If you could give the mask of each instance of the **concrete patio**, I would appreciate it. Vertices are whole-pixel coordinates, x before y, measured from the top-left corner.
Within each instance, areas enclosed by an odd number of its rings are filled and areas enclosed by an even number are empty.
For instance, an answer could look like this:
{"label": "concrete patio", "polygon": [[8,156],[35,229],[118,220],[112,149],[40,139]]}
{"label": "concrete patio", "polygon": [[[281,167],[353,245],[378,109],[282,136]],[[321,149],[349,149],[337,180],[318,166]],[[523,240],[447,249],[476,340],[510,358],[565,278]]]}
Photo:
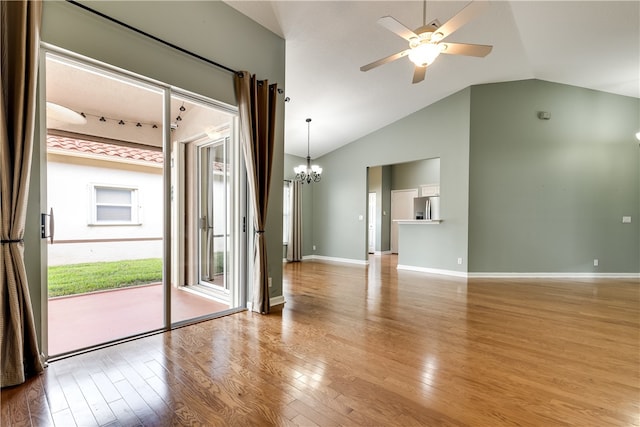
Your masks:
{"label": "concrete patio", "polygon": [[[163,292],[161,283],[64,297],[50,298],[48,302],[48,355],[53,356],[123,338],[157,329],[163,327]],[[230,309],[226,305],[181,289],[172,288],[172,322],[177,322]]]}

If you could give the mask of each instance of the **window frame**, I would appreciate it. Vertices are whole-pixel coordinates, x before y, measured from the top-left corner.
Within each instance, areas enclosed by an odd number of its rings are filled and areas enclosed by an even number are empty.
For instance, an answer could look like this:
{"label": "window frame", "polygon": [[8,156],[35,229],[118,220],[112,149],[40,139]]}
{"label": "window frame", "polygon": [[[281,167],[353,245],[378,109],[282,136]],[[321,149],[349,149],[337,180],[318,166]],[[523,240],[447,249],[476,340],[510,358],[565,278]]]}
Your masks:
{"label": "window frame", "polygon": [[[140,212],[142,207],[139,204],[139,188],[135,186],[129,185],[90,183],[89,186],[90,199],[89,208],[88,225],[93,226],[129,226],[133,225],[136,226],[142,225]],[[129,206],[131,210],[131,221],[107,220],[98,220],[98,205],[109,206]],[[98,203],[97,198],[98,191],[102,189],[119,190],[129,190],[131,197],[131,201],[129,205],[121,204],[116,204]]]}

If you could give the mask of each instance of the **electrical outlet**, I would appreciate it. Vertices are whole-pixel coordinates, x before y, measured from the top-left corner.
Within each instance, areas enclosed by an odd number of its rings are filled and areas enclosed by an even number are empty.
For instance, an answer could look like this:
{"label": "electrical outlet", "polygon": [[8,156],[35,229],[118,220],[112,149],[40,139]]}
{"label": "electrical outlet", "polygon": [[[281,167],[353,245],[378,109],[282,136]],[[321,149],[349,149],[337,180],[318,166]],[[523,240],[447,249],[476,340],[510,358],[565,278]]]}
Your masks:
{"label": "electrical outlet", "polygon": [[314,252],[316,249],[316,245],[313,245],[312,248]]}
{"label": "electrical outlet", "polygon": [[462,265],[463,261],[463,257],[462,259],[461,257],[457,259],[457,263],[458,265]]}
{"label": "electrical outlet", "polygon": [[596,266],[600,265],[599,264],[599,260],[598,259],[594,259],[593,261],[593,265]]}
{"label": "electrical outlet", "polygon": [[270,276],[268,279],[268,287],[271,288],[272,286],[272,279]]}
{"label": "electrical outlet", "polygon": [[623,216],[622,219],[622,223],[631,223],[631,216]]}

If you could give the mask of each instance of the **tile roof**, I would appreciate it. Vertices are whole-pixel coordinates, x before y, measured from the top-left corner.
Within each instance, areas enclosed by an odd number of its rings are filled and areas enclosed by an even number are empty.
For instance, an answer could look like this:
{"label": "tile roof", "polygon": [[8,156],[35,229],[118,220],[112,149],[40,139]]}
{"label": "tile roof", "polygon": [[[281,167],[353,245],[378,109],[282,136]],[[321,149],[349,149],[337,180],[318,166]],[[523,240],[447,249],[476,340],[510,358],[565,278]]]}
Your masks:
{"label": "tile roof", "polygon": [[53,135],[47,135],[47,146],[48,150],[53,149],[67,151],[71,153],[76,152],[108,157],[118,157],[124,159],[133,160],[155,164],[163,164],[163,155],[162,151],[130,147],[122,145],[111,144],[80,139]]}

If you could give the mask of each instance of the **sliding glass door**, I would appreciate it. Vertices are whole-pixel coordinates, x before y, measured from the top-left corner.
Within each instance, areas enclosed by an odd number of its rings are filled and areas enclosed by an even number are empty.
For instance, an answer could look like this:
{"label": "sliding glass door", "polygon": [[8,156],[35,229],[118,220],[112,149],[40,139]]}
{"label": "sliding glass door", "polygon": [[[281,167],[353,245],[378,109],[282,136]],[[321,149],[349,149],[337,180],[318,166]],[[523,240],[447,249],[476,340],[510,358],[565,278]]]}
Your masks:
{"label": "sliding glass door", "polygon": [[243,255],[237,251],[243,238],[232,215],[241,215],[242,202],[236,194],[242,173],[234,134],[236,115],[234,108],[77,56],[46,49],[43,61],[47,132],[43,134],[46,159],[41,172],[47,187],[47,205],[42,207],[48,267],[46,330],[49,356],[57,356],[165,328],[242,306],[242,275],[235,269]]}

